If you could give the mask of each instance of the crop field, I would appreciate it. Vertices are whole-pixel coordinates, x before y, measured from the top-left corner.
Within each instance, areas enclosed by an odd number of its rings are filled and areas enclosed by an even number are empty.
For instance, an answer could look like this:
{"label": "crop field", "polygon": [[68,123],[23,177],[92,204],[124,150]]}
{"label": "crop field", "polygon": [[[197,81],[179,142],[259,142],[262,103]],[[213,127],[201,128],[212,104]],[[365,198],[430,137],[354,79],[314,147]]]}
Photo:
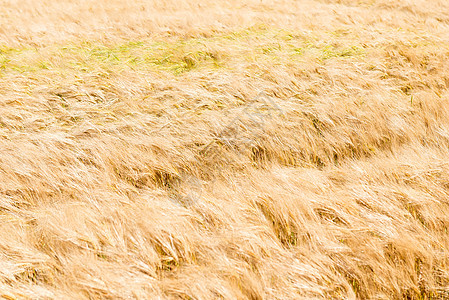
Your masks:
{"label": "crop field", "polygon": [[122,0],[0,0],[0,299],[16,299],[449,299],[449,2],[445,0],[229,0],[164,0],[160,1]]}

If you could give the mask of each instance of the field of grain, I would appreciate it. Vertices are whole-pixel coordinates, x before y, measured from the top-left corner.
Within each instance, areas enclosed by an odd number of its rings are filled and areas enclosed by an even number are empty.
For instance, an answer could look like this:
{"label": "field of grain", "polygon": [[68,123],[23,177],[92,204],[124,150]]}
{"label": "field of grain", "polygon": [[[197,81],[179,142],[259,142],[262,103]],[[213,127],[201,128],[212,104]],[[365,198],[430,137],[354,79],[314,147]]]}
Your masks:
{"label": "field of grain", "polygon": [[242,0],[144,1],[96,0],[0,0],[0,298],[9,299],[449,299],[449,3],[445,0]]}

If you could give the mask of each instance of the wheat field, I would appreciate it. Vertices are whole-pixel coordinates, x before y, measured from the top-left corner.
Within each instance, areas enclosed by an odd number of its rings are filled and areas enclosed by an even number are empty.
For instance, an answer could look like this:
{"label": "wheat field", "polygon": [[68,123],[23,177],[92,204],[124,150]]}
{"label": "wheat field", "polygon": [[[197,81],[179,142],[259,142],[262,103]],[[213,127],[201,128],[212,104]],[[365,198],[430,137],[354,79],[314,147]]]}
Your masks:
{"label": "wheat field", "polygon": [[0,298],[10,299],[449,299],[449,2],[442,0],[244,0],[144,1],[96,0],[0,0]]}

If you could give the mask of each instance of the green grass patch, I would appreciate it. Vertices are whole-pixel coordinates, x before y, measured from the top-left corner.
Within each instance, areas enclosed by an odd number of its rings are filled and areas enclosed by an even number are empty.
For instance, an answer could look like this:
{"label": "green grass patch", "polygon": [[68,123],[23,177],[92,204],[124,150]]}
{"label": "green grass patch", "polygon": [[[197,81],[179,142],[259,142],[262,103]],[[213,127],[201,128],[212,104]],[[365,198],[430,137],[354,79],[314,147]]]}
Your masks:
{"label": "green grass patch", "polygon": [[[364,49],[358,45],[336,46],[332,44],[320,43],[321,39],[308,33],[296,32],[273,28],[262,24],[234,32],[208,37],[200,37],[184,39],[146,40],[106,44],[93,41],[88,41],[71,45],[55,45],[44,48],[31,49],[27,48],[20,49],[0,48],[0,69],[1,73],[12,72],[22,73],[47,71],[66,72],[100,72],[112,73],[127,69],[169,72],[175,75],[180,75],[198,69],[204,68],[213,70],[237,64],[246,65],[250,62],[271,62],[277,65],[290,63],[298,60],[302,61],[304,55],[324,61],[335,58],[345,58],[357,56],[364,53]],[[337,41],[344,45],[346,41]]]}
{"label": "green grass patch", "polygon": [[326,60],[333,58],[342,58],[356,56],[364,54],[364,50],[363,48],[358,46],[342,47],[337,47],[332,45],[328,45],[321,49],[322,52],[321,59]]}

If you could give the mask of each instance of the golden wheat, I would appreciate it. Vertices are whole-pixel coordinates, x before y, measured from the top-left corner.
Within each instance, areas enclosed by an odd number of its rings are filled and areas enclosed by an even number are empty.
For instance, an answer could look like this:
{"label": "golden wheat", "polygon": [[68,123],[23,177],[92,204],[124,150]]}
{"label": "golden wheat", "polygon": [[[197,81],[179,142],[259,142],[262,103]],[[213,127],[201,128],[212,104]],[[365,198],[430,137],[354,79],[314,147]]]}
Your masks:
{"label": "golden wheat", "polygon": [[352,0],[136,1],[47,1],[0,1],[0,298],[14,299],[449,299],[449,4],[442,0]]}

